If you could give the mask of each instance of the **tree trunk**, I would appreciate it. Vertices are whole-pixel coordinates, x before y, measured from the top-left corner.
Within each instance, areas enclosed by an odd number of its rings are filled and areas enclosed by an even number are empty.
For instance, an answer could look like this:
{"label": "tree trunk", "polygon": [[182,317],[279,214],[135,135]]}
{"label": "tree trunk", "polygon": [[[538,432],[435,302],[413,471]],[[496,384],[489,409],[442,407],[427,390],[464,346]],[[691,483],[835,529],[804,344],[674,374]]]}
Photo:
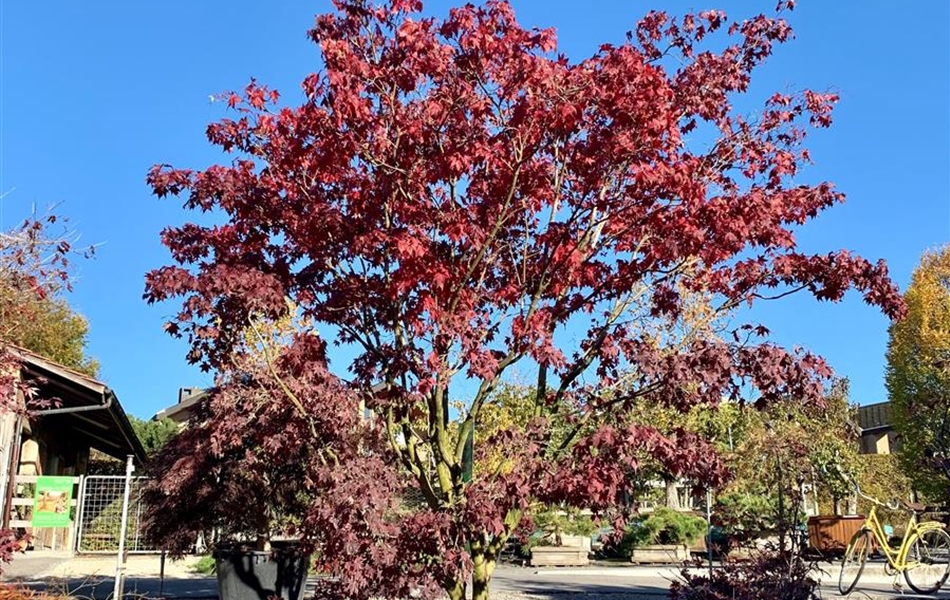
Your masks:
{"label": "tree trunk", "polygon": [[847,512],[848,515],[857,515],[857,494],[852,494],[848,497]]}
{"label": "tree trunk", "polygon": [[675,510],[680,510],[680,505],[678,491],[676,481],[672,480],[666,480],[665,482],[666,500],[666,507]]}
{"label": "tree trunk", "polygon": [[496,562],[494,558],[490,558],[482,553],[472,555],[474,566],[472,577],[473,595],[471,600],[488,600],[489,596],[489,584]]}
{"label": "tree trunk", "polygon": [[466,590],[466,585],[463,579],[462,581],[451,581],[446,584],[445,588],[450,600],[465,600]]}

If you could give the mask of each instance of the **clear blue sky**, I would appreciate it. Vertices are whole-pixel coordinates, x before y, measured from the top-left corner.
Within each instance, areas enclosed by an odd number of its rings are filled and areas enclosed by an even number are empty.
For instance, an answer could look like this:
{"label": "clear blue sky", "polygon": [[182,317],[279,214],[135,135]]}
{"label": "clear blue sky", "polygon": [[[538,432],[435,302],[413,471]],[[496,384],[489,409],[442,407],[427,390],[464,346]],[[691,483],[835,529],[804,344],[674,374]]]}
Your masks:
{"label": "clear blue sky", "polygon": [[[222,159],[203,136],[207,123],[224,115],[224,105],[209,103],[209,95],[243,87],[251,75],[293,97],[300,80],[318,64],[317,51],[304,37],[314,15],[327,10],[330,2],[170,1],[160,2],[4,2],[1,9],[2,87],[0,191],[10,192],[2,202],[2,226],[11,227],[31,203],[59,205],[88,243],[103,243],[95,260],[82,264],[72,303],[91,323],[90,352],[101,361],[102,375],[131,413],[146,417],[175,400],[179,386],[209,386],[211,379],[185,363],[186,344],[164,336],[161,326],[173,307],[149,307],[141,300],[144,273],[169,261],[157,238],[162,227],[190,219],[175,201],[153,199],[143,181],[148,168],[159,161],[197,169]],[[949,3],[943,0],[896,3],[892,0],[802,0],[790,19],[797,35],[759,71],[754,90],[759,96],[806,87],[838,90],[842,98],[833,128],[811,138],[815,165],[805,177],[832,180],[848,195],[848,202],[828,212],[800,233],[802,247],[815,253],[846,247],[872,259],[885,258],[902,290],[923,249],[950,241],[950,124]],[[821,304],[803,297],[765,307],[755,313],[781,344],[803,346],[824,355],[839,373],[851,379],[853,400],[868,403],[885,399],[883,376],[887,320],[852,294],[840,305]],[[584,3],[571,0],[513,0],[522,24],[557,27],[561,49],[574,59],[590,55],[603,41],[620,42],[639,16],[655,6],[678,14],[690,9],[720,8],[735,17],[771,10],[775,1],[607,0]],[[450,2],[427,2],[426,10],[443,15]]]}

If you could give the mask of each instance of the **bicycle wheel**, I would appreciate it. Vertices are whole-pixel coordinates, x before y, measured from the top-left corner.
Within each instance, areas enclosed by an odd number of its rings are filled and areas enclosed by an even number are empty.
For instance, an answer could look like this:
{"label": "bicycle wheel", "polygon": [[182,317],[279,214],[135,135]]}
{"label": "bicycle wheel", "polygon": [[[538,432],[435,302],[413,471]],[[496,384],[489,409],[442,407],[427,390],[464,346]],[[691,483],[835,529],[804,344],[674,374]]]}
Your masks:
{"label": "bicycle wheel", "polygon": [[855,533],[849,543],[841,567],[838,585],[840,595],[846,595],[852,591],[857,583],[863,571],[870,549],[870,536],[867,530],[862,529]]}
{"label": "bicycle wheel", "polygon": [[937,591],[946,581],[950,572],[950,535],[942,529],[931,529],[917,535],[910,547],[907,557],[907,566],[904,572],[905,579],[912,589],[921,594],[931,594]]}

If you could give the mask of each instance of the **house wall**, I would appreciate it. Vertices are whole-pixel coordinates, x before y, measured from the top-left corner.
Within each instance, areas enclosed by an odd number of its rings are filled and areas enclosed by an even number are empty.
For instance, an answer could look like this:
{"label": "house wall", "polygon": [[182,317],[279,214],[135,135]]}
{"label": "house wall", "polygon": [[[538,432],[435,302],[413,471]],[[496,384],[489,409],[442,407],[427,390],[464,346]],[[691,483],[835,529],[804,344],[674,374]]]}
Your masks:
{"label": "house wall", "polygon": [[33,426],[31,431],[25,433],[22,445],[18,474],[31,475],[75,476],[85,473],[88,462],[90,450],[88,445],[79,441],[75,433],[54,422],[44,422]]}
{"label": "house wall", "polygon": [[890,441],[888,436],[886,433],[878,436],[875,442],[875,454],[890,454]]}
{"label": "house wall", "polygon": [[863,432],[860,438],[860,453],[865,454],[877,454],[879,447],[878,442],[882,436],[878,433],[874,432]]}
{"label": "house wall", "polygon": [[0,522],[5,514],[11,471],[16,467],[13,463],[17,449],[16,431],[17,419],[16,415],[5,411],[0,417]]}
{"label": "house wall", "polygon": [[863,454],[890,454],[896,452],[899,446],[899,439],[895,431],[887,429],[863,432],[860,438],[860,452]]}
{"label": "house wall", "polygon": [[[76,435],[54,421],[50,420],[24,427],[17,474],[25,476],[51,475],[56,476],[74,476],[84,474],[88,465],[89,447],[78,440]],[[31,545],[34,550],[45,549],[61,551],[72,550],[75,532],[73,526],[64,528],[50,528],[26,529],[32,536]],[[12,520],[29,520],[31,513],[31,508],[27,506],[14,506],[12,512]],[[29,497],[32,489],[31,484],[16,484],[14,495],[18,497]]]}

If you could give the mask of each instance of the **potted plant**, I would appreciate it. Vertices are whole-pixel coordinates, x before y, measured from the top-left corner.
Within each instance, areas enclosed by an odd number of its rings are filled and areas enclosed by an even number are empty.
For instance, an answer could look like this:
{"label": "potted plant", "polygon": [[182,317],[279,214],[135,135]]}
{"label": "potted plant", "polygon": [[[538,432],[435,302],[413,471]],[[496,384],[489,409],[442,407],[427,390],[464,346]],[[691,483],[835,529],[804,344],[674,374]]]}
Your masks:
{"label": "potted plant", "polygon": [[[213,552],[222,600],[255,600],[273,597],[289,600],[302,600],[310,553],[307,540],[287,540],[287,534],[295,529],[312,495],[305,486],[307,471],[319,448],[307,433],[306,422],[294,417],[292,405],[270,401],[265,395],[273,393],[247,370],[208,392],[189,425],[174,437],[152,458],[148,467],[153,476],[142,493],[148,507],[144,529],[147,540],[176,558],[192,551],[199,532],[215,531],[218,541]],[[286,451],[288,439],[298,439],[293,452]]]}
{"label": "potted plant", "polygon": [[773,499],[764,494],[751,492],[730,491],[719,495],[713,508],[713,523],[720,536],[720,543],[714,544],[714,548],[720,556],[728,554],[735,558],[742,554],[743,550],[753,544],[757,540],[774,532],[776,528],[775,516],[777,511]]}
{"label": "potted plant", "polygon": [[632,524],[625,533],[623,542],[630,550],[630,561],[636,563],[662,563],[681,562],[689,559],[689,547],[706,534],[707,524],[704,519],[686,512],[681,512],[663,507],[657,509],[647,517]]}
{"label": "potted plant", "polygon": [[575,509],[566,509],[557,507],[537,512],[533,517],[536,533],[529,538],[527,546],[531,549],[531,566],[582,566],[590,563],[589,555],[591,548],[591,536],[597,529],[591,518]]}

